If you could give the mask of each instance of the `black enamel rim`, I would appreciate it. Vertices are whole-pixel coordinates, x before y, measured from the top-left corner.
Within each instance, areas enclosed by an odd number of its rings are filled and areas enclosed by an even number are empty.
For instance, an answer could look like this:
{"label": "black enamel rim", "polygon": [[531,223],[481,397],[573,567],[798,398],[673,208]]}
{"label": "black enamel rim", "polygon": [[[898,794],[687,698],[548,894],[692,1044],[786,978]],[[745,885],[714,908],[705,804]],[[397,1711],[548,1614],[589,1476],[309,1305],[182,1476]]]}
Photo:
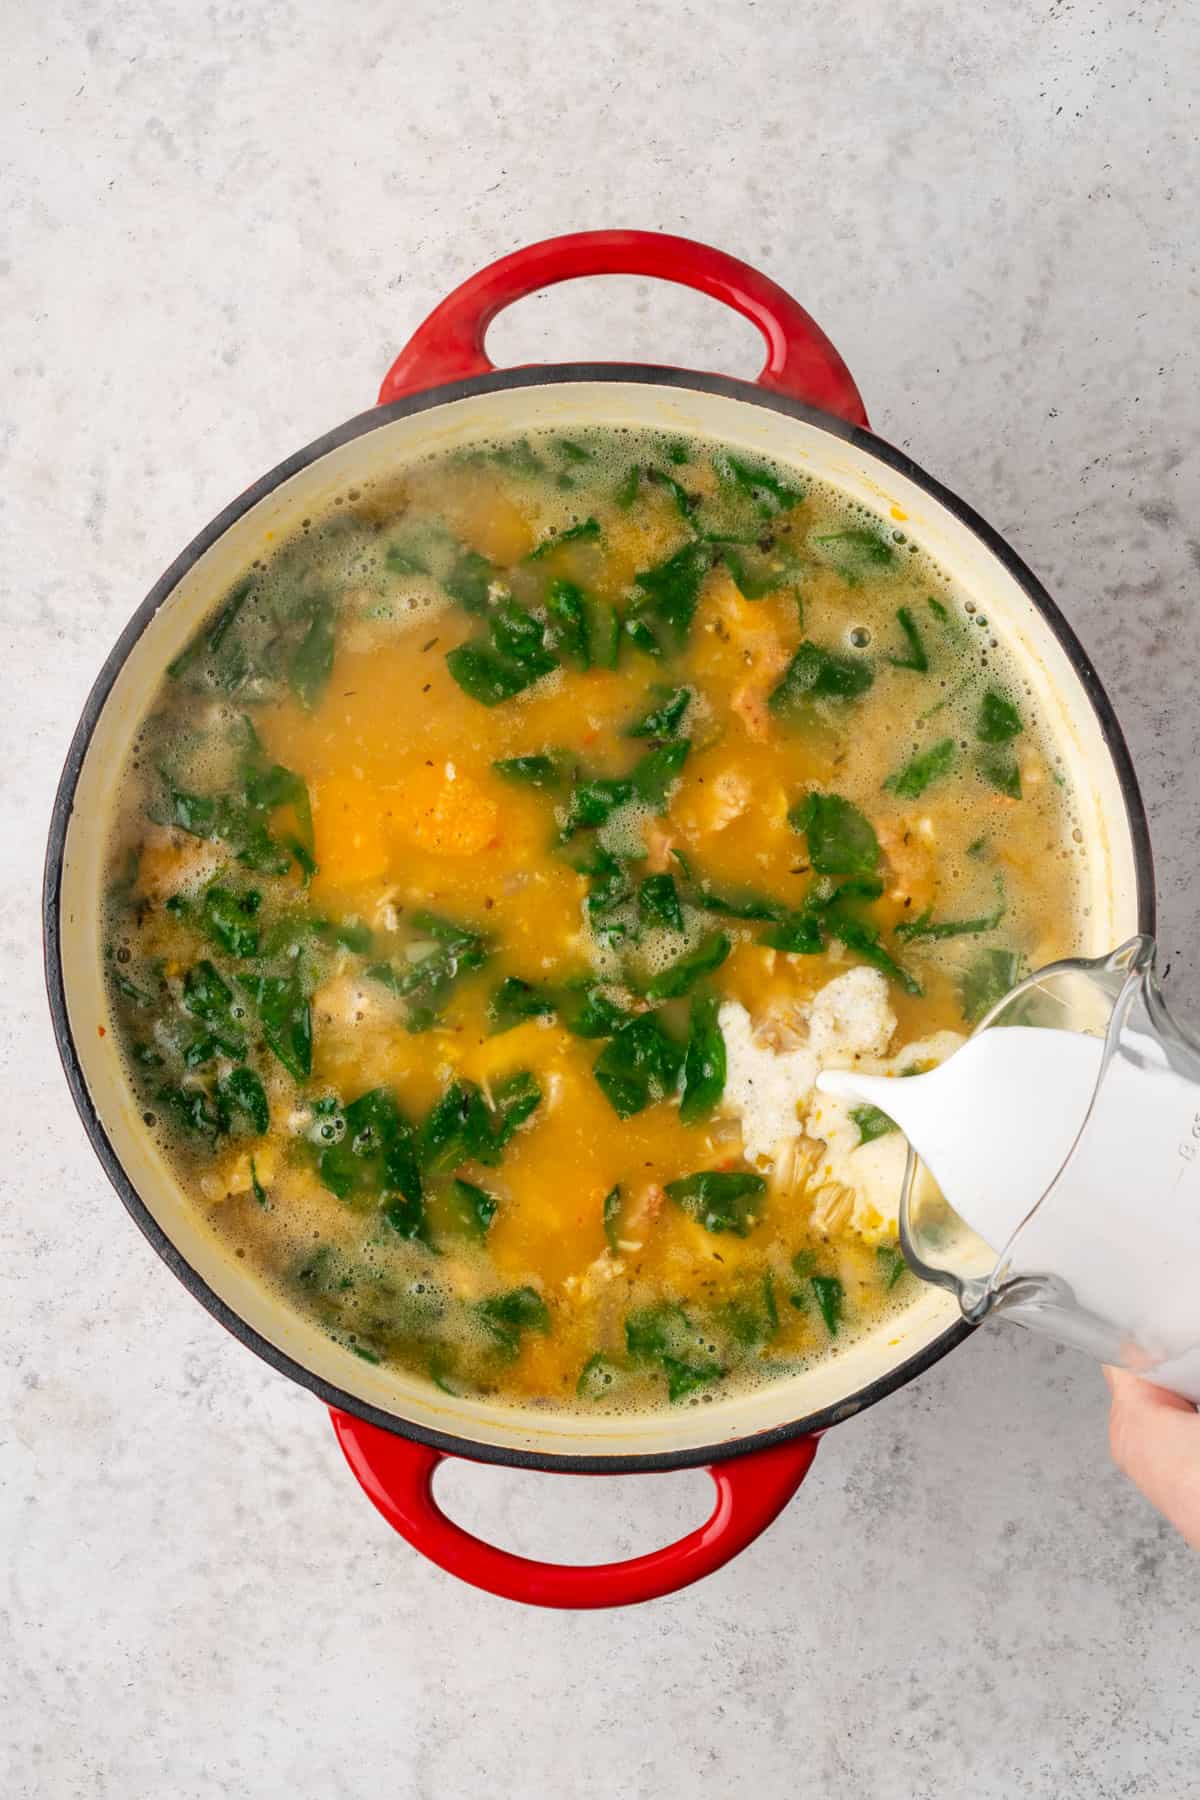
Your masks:
{"label": "black enamel rim", "polygon": [[566,364],[500,371],[430,389],[358,415],[286,459],[226,507],[172,563],[130,619],[99,672],[72,738],[51,815],[43,894],[45,974],[54,1033],[71,1094],[90,1141],[111,1183],[142,1233],[185,1287],[229,1332],[270,1366],[311,1391],[327,1405],[451,1455],[514,1467],[590,1474],[667,1471],[716,1463],[828,1428],[866,1409],[931,1368],[976,1329],[964,1319],[951,1325],[920,1352],[837,1404],[752,1436],[685,1450],[643,1453],[564,1455],[487,1444],[428,1429],[371,1405],[325,1381],[263,1338],[206,1284],[160,1227],[127,1176],[90,1098],[70,1026],[62,965],[61,887],[67,829],[80,776],[98,719],[130,651],[188,570],[241,517],[282,483],[335,449],[388,423],[466,397],[517,388],[584,382],[666,386],[708,392],[783,413],[861,447],[920,487],[983,542],[1045,618],[1084,687],[1117,774],[1133,850],[1137,888],[1138,931],[1153,934],[1155,919],[1153,860],[1146,814],[1126,743],[1111,704],[1086,653],[1050,595],[1008,543],[967,505],[899,450],[871,432],[745,381],[679,369],[625,364]]}

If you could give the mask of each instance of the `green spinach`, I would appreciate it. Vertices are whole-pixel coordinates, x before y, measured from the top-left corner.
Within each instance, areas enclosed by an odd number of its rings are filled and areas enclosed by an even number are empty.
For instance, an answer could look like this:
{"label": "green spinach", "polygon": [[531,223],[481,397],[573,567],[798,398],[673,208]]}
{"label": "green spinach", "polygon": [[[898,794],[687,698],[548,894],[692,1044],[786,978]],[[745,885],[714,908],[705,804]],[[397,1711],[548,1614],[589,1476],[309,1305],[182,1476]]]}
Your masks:
{"label": "green spinach", "polygon": [[740,1237],[748,1236],[758,1218],[758,1207],[766,1187],[765,1178],[750,1172],[728,1172],[707,1170],[666,1183],[665,1190],[669,1198],[693,1219],[711,1233],[731,1233]]}
{"label": "green spinach", "polygon": [[848,656],[828,650],[806,639],[798,647],[780,681],[769,697],[768,706],[780,717],[794,719],[802,715],[806,702],[818,700],[851,700],[861,697],[874,684],[873,666],[865,658]]}
{"label": "green spinach", "polygon": [[726,1046],[719,1022],[719,999],[711,993],[693,996],[690,1011],[690,1028],[683,1068],[679,1111],[682,1124],[695,1124],[710,1116],[723,1096],[727,1072]]}
{"label": "green spinach", "polygon": [[620,1118],[627,1118],[674,1092],[684,1060],[685,1050],[665,1032],[656,1013],[649,1011],[635,1016],[617,1030],[594,1066],[595,1079]]}
{"label": "green spinach", "polygon": [[879,866],[881,851],[875,831],[869,820],[852,804],[840,796],[812,791],[788,813],[793,828],[807,836],[810,864],[819,873],[838,875],[873,875]]}
{"label": "green spinach", "polygon": [[957,756],[957,747],[953,738],[946,737],[928,749],[915,755],[897,771],[886,779],[884,786],[900,798],[915,799],[922,795],[933,782],[945,776],[954,766]]}

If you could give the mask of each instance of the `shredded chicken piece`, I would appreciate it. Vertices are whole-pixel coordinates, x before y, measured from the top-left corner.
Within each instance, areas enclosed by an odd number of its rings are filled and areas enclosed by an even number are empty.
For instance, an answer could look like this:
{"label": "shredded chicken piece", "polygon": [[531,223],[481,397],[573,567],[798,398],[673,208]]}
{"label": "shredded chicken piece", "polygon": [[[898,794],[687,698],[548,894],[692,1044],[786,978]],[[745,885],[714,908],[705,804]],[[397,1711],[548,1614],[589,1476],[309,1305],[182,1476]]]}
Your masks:
{"label": "shredded chicken piece", "polygon": [[397,929],[400,910],[396,903],[402,890],[394,884],[383,889],[376,900],[373,908],[371,921],[373,928],[391,932]]}
{"label": "shredded chicken piece", "polygon": [[665,873],[671,868],[671,850],[675,847],[676,839],[656,817],[646,821],[643,828],[643,837],[646,845],[648,870],[652,873]]}
{"label": "shredded chicken piece", "polygon": [[803,1195],[816,1168],[826,1149],[824,1141],[800,1132],[780,1145],[771,1178],[772,1185],[777,1192],[794,1197]]}
{"label": "shredded chicken piece", "polygon": [[807,1003],[796,1000],[782,999],[768,1007],[754,1031],[754,1044],[778,1053],[784,1053],[807,1045],[809,1038],[809,1009]]}
{"label": "shredded chicken piece", "polygon": [[146,898],[160,903],[178,893],[195,890],[207,884],[217,872],[226,854],[221,844],[198,839],[166,827],[151,827],[144,837],[139,855],[137,891]]}
{"label": "shredded chicken piece", "polygon": [[705,809],[705,823],[708,829],[714,832],[722,831],[748,809],[753,795],[753,789],[747,777],[734,770],[725,770],[716,776],[709,789],[710,800]]}
{"label": "shredded chicken piece", "polygon": [[666,1202],[665,1189],[659,1183],[650,1183],[638,1198],[626,1219],[622,1246],[637,1250],[643,1247],[646,1235],[661,1213]]}
{"label": "shredded chicken piece", "polygon": [[349,1030],[369,1020],[378,1020],[389,1011],[389,1001],[386,992],[378,983],[367,983],[348,973],[334,977],[317,990],[312,999],[313,1016],[316,1022],[334,1030]]}
{"label": "shredded chicken piece", "polygon": [[842,1183],[831,1181],[822,1185],[811,1196],[812,1207],[810,1221],[812,1228],[823,1235],[828,1236],[843,1230],[849,1225],[855,1206],[855,1191]]}
{"label": "shredded chicken piece", "polygon": [[768,704],[770,688],[761,681],[748,681],[735,689],[731,697],[731,709],[742,721],[751,740],[759,743],[767,738],[770,723],[770,714]]}
{"label": "shredded chicken piece", "polygon": [[887,860],[892,879],[887,891],[889,900],[908,904],[917,912],[933,904],[936,888],[934,832],[931,819],[882,821],[876,825],[876,833]]}

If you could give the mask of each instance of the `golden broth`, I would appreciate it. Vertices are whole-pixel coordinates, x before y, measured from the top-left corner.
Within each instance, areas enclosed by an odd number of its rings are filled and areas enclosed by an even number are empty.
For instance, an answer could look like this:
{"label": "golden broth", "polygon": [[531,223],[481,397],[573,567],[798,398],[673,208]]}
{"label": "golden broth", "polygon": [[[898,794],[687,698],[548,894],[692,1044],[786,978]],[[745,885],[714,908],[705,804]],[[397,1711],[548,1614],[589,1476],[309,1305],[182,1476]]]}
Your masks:
{"label": "golden broth", "polygon": [[[444,1386],[606,1409],[692,1401],[829,1354],[912,1296],[893,1224],[826,1155],[821,1103],[791,1103],[782,1130],[793,1150],[750,1157],[719,1072],[733,1002],[776,1049],[805,1042],[814,996],[861,964],[885,978],[890,1057],[943,1031],[961,1032],[1022,970],[1076,950],[1079,902],[1069,794],[1028,692],[979,614],[906,539],[902,523],[850,511],[835,492],[710,445],[614,432],[515,441],[417,463],[344,499],[224,597],[155,697],[124,780],[113,833],[107,953],[114,1020],[147,1121],[232,1252],[362,1356],[418,1370]],[[888,1121],[863,1117],[864,1154]]]}

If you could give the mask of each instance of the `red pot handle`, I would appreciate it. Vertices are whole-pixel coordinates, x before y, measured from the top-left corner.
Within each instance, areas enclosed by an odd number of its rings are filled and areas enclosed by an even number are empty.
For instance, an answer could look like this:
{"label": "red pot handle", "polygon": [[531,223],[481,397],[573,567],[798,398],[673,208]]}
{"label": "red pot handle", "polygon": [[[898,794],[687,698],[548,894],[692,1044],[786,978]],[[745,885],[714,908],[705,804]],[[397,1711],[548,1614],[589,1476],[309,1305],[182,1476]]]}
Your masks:
{"label": "red pot handle", "polygon": [[433,1478],[444,1453],[372,1425],[342,1411],[330,1409],[337,1439],[357,1480],[380,1514],[417,1550],[448,1573],[502,1598],[550,1608],[585,1609],[634,1604],[674,1593],[718,1569],[748,1546],[777,1516],[805,1478],[818,1448],[816,1436],[793,1439],[708,1468],[718,1494],[710,1519],[676,1543],[624,1562],[579,1566],[549,1564],[516,1555],[473,1536],[439,1509],[433,1493]]}
{"label": "red pot handle", "polygon": [[574,233],[529,245],[489,265],[459,286],[433,310],[399,354],[382,383],[378,402],[385,405],[407,394],[493,370],[485,349],[485,335],[494,317],[513,302],[547,286],[578,277],[612,274],[651,276],[678,283],[719,299],[756,324],[767,345],[767,359],[757,379],[759,384],[860,426],[868,422],[858,389],[837,350],[805,310],[776,283],[750,265],[719,250],[682,237],[648,231],[616,230]]}

